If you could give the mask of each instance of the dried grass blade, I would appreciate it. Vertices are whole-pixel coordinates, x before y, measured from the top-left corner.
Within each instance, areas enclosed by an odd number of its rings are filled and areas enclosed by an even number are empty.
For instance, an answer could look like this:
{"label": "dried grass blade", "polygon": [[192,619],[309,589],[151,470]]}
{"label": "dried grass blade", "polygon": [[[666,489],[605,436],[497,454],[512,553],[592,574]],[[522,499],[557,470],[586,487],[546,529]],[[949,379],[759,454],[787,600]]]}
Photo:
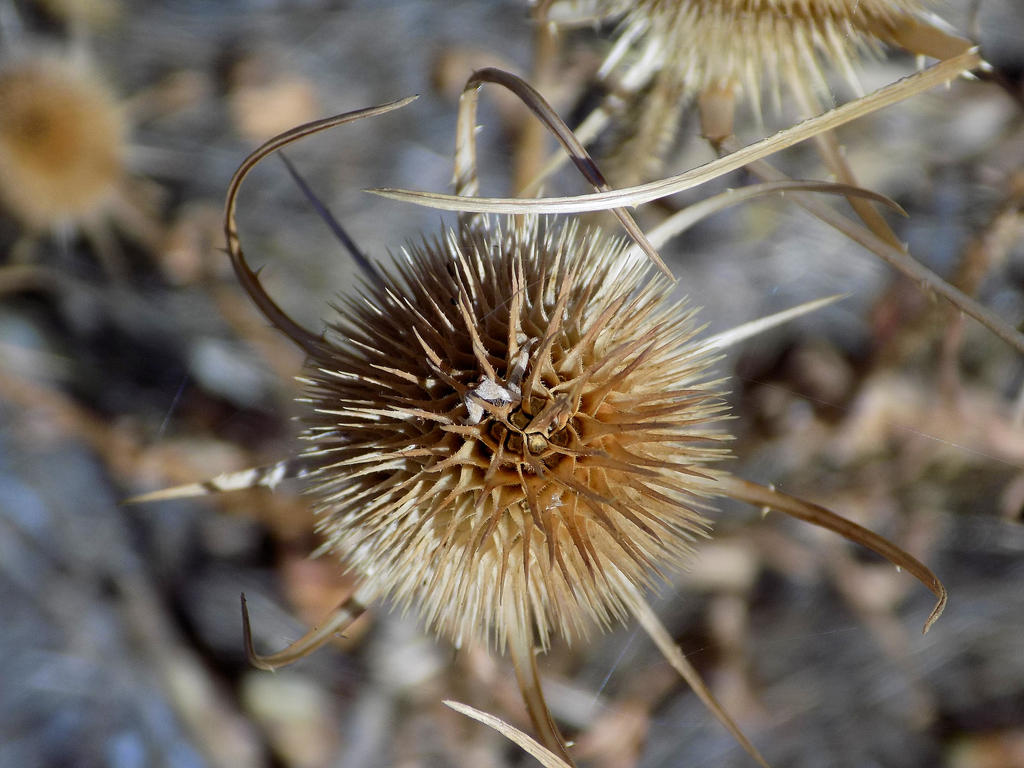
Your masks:
{"label": "dried grass blade", "polygon": [[671,239],[677,236],[707,217],[735,205],[764,195],[775,194],[783,195],[787,192],[816,192],[852,198],[865,198],[884,204],[903,215],[907,212],[895,201],[879,193],[845,183],[795,180],[779,180],[759,183],[735,189],[730,189],[694,204],[673,214],[646,235],[653,245],[660,248]]}
{"label": "dried grass blade", "polygon": [[[594,188],[603,192],[610,192],[611,188],[587,150],[557,113],[537,90],[521,78],[498,68],[488,67],[474,72],[465,85],[460,101],[457,128],[457,143],[455,157],[454,180],[457,196],[475,195],[478,190],[475,141],[475,119],[479,87],[487,82],[503,86],[521,100],[554,136],[580,172]],[[628,211],[621,207],[613,207],[611,210],[638,246],[669,279],[676,280],[671,272]],[[470,207],[462,211],[472,211]]]}
{"label": "dried grass blade", "polygon": [[444,704],[454,710],[492,728],[520,747],[534,758],[546,768],[571,768],[570,764],[566,762],[525,733],[502,720],[494,716],[458,702],[445,699]]}
{"label": "dried grass blade", "polygon": [[817,310],[850,296],[848,293],[834,295],[803,303],[786,310],[753,320],[720,333],[698,343],[697,348],[701,350],[720,350],[734,345],[801,316]]}
{"label": "dried grass blade", "polygon": [[763,768],[771,768],[766,760],[746,737],[732,718],[720,705],[692,665],[688,661],[663,624],[640,594],[634,591],[630,606],[637,619],[668,662],[680,675],[691,688],[705,706],[733,736],[750,756]]}

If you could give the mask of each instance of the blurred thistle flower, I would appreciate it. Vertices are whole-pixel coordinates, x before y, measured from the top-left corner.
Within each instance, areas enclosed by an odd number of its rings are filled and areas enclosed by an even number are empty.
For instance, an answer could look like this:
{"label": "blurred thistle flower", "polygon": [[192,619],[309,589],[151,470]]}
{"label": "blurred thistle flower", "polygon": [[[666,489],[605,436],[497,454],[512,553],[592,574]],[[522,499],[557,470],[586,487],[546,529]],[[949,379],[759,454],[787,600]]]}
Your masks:
{"label": "blurred thistle flower", "polygon": [[115,196],[124,172],[123,155],[126,126],[123,112],[105,82],[72,62],[53,57],[35,57],[8,63],[0,72],[0,202],[30,230],[40,232],[59,230],[100,216]]}
{"label": "blurred thistle flower", "polygon": [[21,225],[21,237],[11,249],[10,261],[33,261],[32,250],[42,236],[82,234],[110,276],[121,275],[126,269],[123,250],[115,231],[148,251],[156,251],[164,236],[155,212],[159,191],[155,184],[132,175],[126,167],[130,114],[86,57],[76,52],[62,54],[39,52],[29,40],[28,51],[11,56],[0,65],[0,207]]}

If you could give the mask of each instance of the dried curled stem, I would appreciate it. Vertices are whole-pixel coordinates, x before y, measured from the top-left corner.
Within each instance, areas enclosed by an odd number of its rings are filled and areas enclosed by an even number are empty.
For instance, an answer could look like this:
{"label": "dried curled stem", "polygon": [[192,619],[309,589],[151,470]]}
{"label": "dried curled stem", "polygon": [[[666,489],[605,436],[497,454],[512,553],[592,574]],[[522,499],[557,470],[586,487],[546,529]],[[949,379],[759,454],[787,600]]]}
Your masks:
{"label": "dried curled stem", "polygon": [[916,578],[936,596],[937,602],[924,624],[923,633],[927,633],[943,612],[947,602],[947,591],[938,578],[930,569],[910,554],[883,537],[823,507],[737,477],[723,474],[710,483],[695,482],[715,489],[716,493],[766,509],[774,509],[801,520],[832,531],[875,552],[899,568],[904,569]]}
{"label": "dried curled stem", "polygon": [[312,653],[333,639],[365,612],[366,608],[360,599],[358,591],[345,599],[335,608],[324,622],[307,632],[304,636],[281,651],[267,655],[258,654],[254,648],[252,637],[250,620],[245,595],[241,594],[241,605],[244,642],[247,659],[251,665],[263,670],[272,671],[293,663]]}
{"label": "dried curled stem", "polygon": [[536,662],[536,654],[533,642],[525,631],[511,637],[508,647],[523,700],[535,729],[543,744],[569,766],[575,765],[568,752],[567,746],[547,706]]}
{"label": "dried curled stem", "polygon": [[[500,69],[489,67],[474,72],[465,85],[460,101],[456,135],[455,167],[453,180],[456,195],[473,196],[479,192],[476,155],[476,109],[480,85],[490,82],[504,87],[516,95],[549,130],[558,141],[581,174],[600,192],[608,192],[612,189],[588,152],[572,131],[540,93],[522,78]],[[610,209],[642,251],[646,254],[664,275],[674,281],[674,276],[634,219],[624,207]],[[459,218],[466,219],[464,211]]]}
{"label": "dried curled stem", "polygon": [[248,155],[233,175],[226,194],[224,225],[228,254],[240,283],[255,305],[273,325],[308,354],[313,356],[323,349],[322,337],[304,328],[287,315],[267,293],[260,283],[258,272],[251,269],[245,259],[238,234],[236,219],[237,197],[242,183],[247,176],[263,159],[301,139],[328,129],[364,118],[378,116],[400,108],[415,100],[415,95],[382,105],[348,112],[304,124],[283,133],[269,140]]}

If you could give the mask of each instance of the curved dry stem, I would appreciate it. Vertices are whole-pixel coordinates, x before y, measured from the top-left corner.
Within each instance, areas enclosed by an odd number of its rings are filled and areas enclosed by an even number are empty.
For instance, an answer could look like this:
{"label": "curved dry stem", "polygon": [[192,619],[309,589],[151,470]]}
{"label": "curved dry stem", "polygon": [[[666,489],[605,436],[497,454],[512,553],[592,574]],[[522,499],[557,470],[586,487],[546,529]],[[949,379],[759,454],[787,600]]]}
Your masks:
{"label": "curved dry stem", "polygon": [[529,635],[529,628],[524,628],[520,631],[513,633],[509,640],[508,647],[523,700],[535,729],[544,745],[570,766],[575,765],[570,755],[566,744],[546,704],[536,663],[535,649]]}
{"label": "curved dry stem", "polygon": [[735,205],[764,195],[775,194],[783,195],[787,192],[815,192],[852,198],[865,198],[884,204],[903,215],[907,215],[905,210],[897,203],[884,195],[851,184],[817,181],[782,180],[758,183],[735,189],[730,189],[691,205],[673,214],[649,232],[646,236],[655,247],[661,247],[671,239],[679,235],[705,218]]}
{"label": "curved dry stem", "polygon": [[723,475],[709,483],[704,483],[710,491],[766,509],[775,509],[796,518],[832,531],[875,552],[899,568],[904,569],[916,578],[936,596],[937,602],[924,625],[923,634],[927,632],[941,615],[947,603],[947,591],[939,580],[929,568],[904,550],[880,535],[823,507],[763,486],[729,475]]}
{"label": "curved dry stem", "polygon": [[309,355],[315,355],[322,347],[322,338],[302,327],[286,314],[265,291],[259,281],[258,274],[249,267],[244,256],[237,231],[236,216],[237,198],[240,187],[246,177],[263,159],[298,140],[333,127],[365,118],[384,114],[406,105],[418,97],[412,96],[379,106],[352,111],[301,125],[270,139],[246,157],[234,174],[228,186],[225,205],[224,228],[228,253],[239,281],[253,302],[270,322]]}
{"label": "curved dry stem", "polygon": [[388,198],[444,210],[507,214],[574,213],[608,210],[618,207],[632,207],[687,190],[808,139],[824,131],[830,130],[946,82],[978,66],[982,60],[976,48],[968,51],[894,83],[853,102],[846,104],[747,146],[731,154],[680,174],[643,184],[618,190],[577,196],[530,199],[506,198],[470,198],[431,192],[388,188],[367,190]]}
{"label": "curved dry stem", "polygon": [[[1024,335],[1009,325],[996,314],[919,262],[903,249],[894,247],[867,228],[824,204],[819,200],[800,193],[794,193],[793,198],[796,203],[822,221],[831,226],[876,255],[905,276],[931,290],[986,327],[997,336],[1024,354]],[[766,161],[760,160],[751,163],[750,172],[770,181],[786,180],[786,176]]]}
{"label": "curved dry stem", "polygon": [[[595,108],[577,127],[574,131],[577,140],[585,146],[592,143],[611,121],[612,113],[602,104]],[[562,167],[569,159],[565,152],[555,150],[545,161],[541,169],[520,191],[520,196],[530,196],[539,193],[545,181]]]}
{"label": "curved dry stem", "polygon": [[[838,181],[842,183],[856,185],[856,177],[845,157],[835,132],[826,131],[813,138],[820,157]],[[867,227],[882,239],[897,248],[903,248],[902,243],[879,212],[867,200],[850,197],[849,201],[855,212]],[[822,112],[820,102],[809,86],[805,79],[794,74],[790,78],[799,104],[805,115],[809,117]],[[789,65],[795,69],[798,65],[791,60]]]}
{"label": "curved dry stem", "polygon": [[527,734],[496,717],[462,703],[451,700],[444,700],[443,703],[450,708],[464,715],[484,724],[500,733],[532,756],[546,768],[570,768],[570,764],[553,753]]}
{"label": "curved dry stem", "polygon": [[637,619],[668,662],[680,675],[691,688],[705,706],[733,736],[748,754],[763,768],[771,768],[766,760],[741,731],[739,727],[717,701],[694,667],[691,665],[660,620],[638,591],[633,590],[630,596],[630,607]]}
{"label": "curved dry stem", "polygon": [[249,663],[260,669],[272,671],[295,662],[315,651],[331,640],[365,612],[366,608],[357,597],[358,591],[347,598],[338,605],[321,625],[312,629],[301,638],[281,651],[268,655],[261,655],[256,653],[253,646],[250,621],[245,595],[241,594],[241,607],[243,622],[243,633],[246,656]]}
{"label": "curved dry stem", "polygon": [[[453,181],[457,196],[463,197],[476,195],[479,189],[476,158],[476,110],[480,85],[489,82],[506,88],[521,100],[555,137],[579,171],[595,189],[605,192],[612,191],[610,186],[592,158],[571,130],[539,92],[518,76],[497,68],[489,67],[477,71],[468,79],[460,99],[456,132],[456,145]],[[624,208],[616,207],[611,210],[638,246],[666,276],[675,281],[674,277],[654,247],[649,242],[637,223]]]}

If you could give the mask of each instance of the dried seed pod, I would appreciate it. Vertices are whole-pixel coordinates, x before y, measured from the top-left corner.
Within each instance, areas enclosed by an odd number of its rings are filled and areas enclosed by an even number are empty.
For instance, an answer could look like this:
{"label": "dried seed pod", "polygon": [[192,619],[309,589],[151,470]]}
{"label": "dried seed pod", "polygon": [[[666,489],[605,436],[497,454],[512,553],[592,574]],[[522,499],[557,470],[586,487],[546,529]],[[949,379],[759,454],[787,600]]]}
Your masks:
{"label": "dried seed pod", "polygon": [[11,249],[11,261],[31,261],[40,238],[53,234],[82,234],[110,277],[123,276],[127,266],[118,233],[150,252],[159,248],[165,236],[155,210],[159,191],[154,183],[132,175],[126,167],[129,112],[117,99],[109,85],[82,55],[28,52],[0,63],[0,207],[21,225],[21,237]]}
{"label": "dried seed pod", "polygon": [[503,650],[512,635],[524,633],[546,645],[552,632],[571,639],[627,615],[630,594],[650,583],[657,569],[677,566],[707,524],[699,512],[707,492],[687,484],[687,478],[724,455],[721,430],[713,425],[725,408],[707,381],[708,352],[694,340],[693,313],[669,300],[672,284],[629,255],[627,244],[598,231],[580,231],[574,221],[560,227],[548,220],[528,219],[505,228],[492,221],[461,238],[457,233],[407,248],[398,263],[356,297],[347,298],[311,363],[312,372],[306,381],[305,458],[315,468],[307,480],[328,544],[365,578],[368,591],[419,612],[428,626],[460,643],[491,638]]}
{"label": "dried seed pod", "polygon": [[100,79],[59,58],[38,57],[10,63],[0,73],[0,199],[5,207],[29,229],[42,232],[94,219],[112,200],[123,177],[123,144],[126,132],[125,118],[112,93]]}
{"label": "dried seed pod", "polygon": [[[857,76],[857,62],[868,55],[879,56],[884,43],[944,59],[968,51],[971,42],[943,31],[924,17],[925,4],[919,0],[637,0],[626,3],[609,1],[597,4],[609,15],[623,14],[618,42],[600,72],[606,78],[616,71],[627,89],[645,89],[642,96],[626,119],[619,145],[610,159],[612,176],[621,184],[635,183],[658,172],[666,152],[676,134],[682,104],[696,96],[703,133],[719,151],[737,149],[729,143],[733,132],[736,103],[741,92],[752,104],[760,115],[762,90],[770,90],[778,110],[784,88],[798,103],[797,115],[804,119],[821,112],[822,95],[826,104],[831,98],[827,73],[839,71],[858,95],[863,95]],[[834,135],[826,134],[816,139],[826,164],[839,182],[857,184]],[[867,201],[851,199],[851,204],[864,223],[887,244],[902,250],[902,241]]]}
{"label": "dried seed pod", "polygon": [[[798,61],[806,78],[815,78],[828,69],[839,69],[856,85],[855,61],[863,55],[878,52],[883,42],[896,42],[900,29],[916,22],[927,8],[922,0],[635,0],[628,2],[609,0],[598,4],[598,13],[608,17],[622,16],[619,41],[634,41],[634,61],[649,59],[651,69],[668,70],[694,94],[709,88],[745,86],[754,100],[763,87],[778,88],[780,77],[790,77],[789,63]],[[605,68],[621,63],[612,58]],[[625,51],[618,50],[614,53],[624,58]]]}
{"label": "dried seed pod", "polygon": [[[797,100],[799,117],[808,118],[822,111],[820,95],[830,99],[827,71],[839,70],[860,96],[856,62],[866,54],[879,54],[884,43],[941,59],[952,59],[970,50],[971,42],[941,29],[934,18],[927,18],[922,0],[598,0],[586,3],[569,0],[539,0],[539,17],[568,24],[576,13],[588,18],[621,18],[618,39],[598,75],[611,82],[614,96],[591,113],[579,128],[583,141],[593,140],[616,114],[619,136],[609,158],[610,174],[621,185],[633,184],[657,174],[676,134],[682,105],[696,97],[703,134],[720,153],[738,150],[733,134],[737,100],[742,92],[760,116],[762,91],[768,88],[779,107],[783,86]],[[850,204],[879,243],[871,250],[889,249],[905,274],[915,268],[900,256],[905,247],[880,214],[866,200],[850,197]],[[816,145],[831,173],[842,183],[858,185],[834,134],[826,132],[816,136]],[[768,170],[752,167],[765,181],[779,180]],[[558,165],[558,160],[549,163],[531,189]],[[622,96],[634,104],[629,110],[623,110]]]}

